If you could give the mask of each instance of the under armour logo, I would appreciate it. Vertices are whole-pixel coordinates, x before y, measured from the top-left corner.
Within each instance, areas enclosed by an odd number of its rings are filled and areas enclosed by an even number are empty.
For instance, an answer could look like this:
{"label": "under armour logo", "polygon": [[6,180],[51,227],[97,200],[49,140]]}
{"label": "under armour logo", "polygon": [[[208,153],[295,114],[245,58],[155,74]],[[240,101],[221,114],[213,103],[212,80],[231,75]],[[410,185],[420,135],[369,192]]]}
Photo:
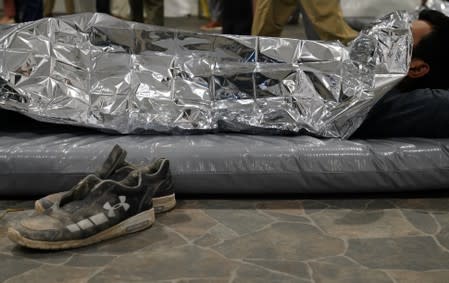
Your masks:
{"label": "under armour logo", "polygon": [[118,197],[119,199],[121,201],[113,206],[108,202],[105,203],[103,207],[104,209],[108,210],[108,212],[107,216],[110,218],[114,217],[116,216],[115,211],[121,207],[126,211],[130,208],[130,205],[124,201],[126,201],[126,196],[120,196]]}

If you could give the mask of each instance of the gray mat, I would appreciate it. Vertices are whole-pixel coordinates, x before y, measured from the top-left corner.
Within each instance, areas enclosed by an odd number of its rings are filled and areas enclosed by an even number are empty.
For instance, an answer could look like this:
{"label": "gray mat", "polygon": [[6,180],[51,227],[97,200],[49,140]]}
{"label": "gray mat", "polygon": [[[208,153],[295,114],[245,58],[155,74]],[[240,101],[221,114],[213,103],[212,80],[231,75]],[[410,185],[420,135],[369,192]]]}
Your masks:
{"label": "gray mat", "polygon": [[322,140],[311,137],[296,137],[228,135],[160,136],[116,136],[87,133],[71,133],[45,134],[17,132],[0,132],[0,197],[34,196],[68,189],[81,178],[101,164],[114,144],[119,144],[128,151],[128,161],[139,163],[149,162],[157,157],[166,157],[170,159],[177,193],[202,194],[261,194],[371,192],[393,192],[438,189],[444,190],[449,187],[449,139],[436,140],[420,139],[396,139],[386,140],[352,141],[334,139]]}

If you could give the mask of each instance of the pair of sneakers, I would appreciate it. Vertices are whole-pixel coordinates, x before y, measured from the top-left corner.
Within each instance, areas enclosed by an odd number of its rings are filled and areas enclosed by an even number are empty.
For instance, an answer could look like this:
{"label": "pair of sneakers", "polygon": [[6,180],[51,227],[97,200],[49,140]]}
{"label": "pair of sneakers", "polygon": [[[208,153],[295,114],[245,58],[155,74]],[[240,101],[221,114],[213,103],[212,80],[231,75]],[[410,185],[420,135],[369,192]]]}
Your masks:
{"label": "pair of sneakers", "polygon": [[42,249],[61,249],[81,247],[123,235],[135,232],[151,227],[155,220],[155,213],[169,211],[175,207],[176,201],[169,166],[169,160],[162,158],[147,166],[136,166],[125,161],[126,151],[116,145],[102,166],[93,174],[88,175],[68,191],[50,195],[36,201],[35,206],[37,214],[14,223],[8,228],[8,237],[17,244],[31,248]]}

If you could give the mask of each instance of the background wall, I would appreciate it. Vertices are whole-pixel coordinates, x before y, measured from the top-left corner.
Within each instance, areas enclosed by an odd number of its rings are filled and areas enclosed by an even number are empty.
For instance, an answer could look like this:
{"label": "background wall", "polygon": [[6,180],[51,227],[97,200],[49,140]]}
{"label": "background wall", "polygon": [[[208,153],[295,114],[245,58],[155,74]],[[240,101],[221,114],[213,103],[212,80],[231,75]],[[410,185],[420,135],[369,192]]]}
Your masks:
{"label": "background wall", "polygon": [[378,17],[386,14],[393,11],[398,10],[414,11],[420,4],[422,0],[403,0],[399,1],[389,0],[341,0],[342,9],[345,17]]}

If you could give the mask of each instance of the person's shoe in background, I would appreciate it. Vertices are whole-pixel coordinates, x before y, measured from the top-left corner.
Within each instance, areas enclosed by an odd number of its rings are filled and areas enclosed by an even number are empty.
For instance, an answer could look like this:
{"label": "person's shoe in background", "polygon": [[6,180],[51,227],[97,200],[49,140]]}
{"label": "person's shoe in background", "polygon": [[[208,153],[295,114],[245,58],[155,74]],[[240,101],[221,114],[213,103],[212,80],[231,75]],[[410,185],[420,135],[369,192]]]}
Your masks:
{"label": "person's shoe in background", "polygon": [[11,24],[15,23],[15,22],[14,18],[12,18],[4,16],[5,17],[0,18],[0,24]]}
{"label": "person's shoe in background", "polygon": [[217,31],[222,29],[222,26],[220,22],[216,21],[211,21],[206,24],[201,26],[200,29],[204,31]]}

